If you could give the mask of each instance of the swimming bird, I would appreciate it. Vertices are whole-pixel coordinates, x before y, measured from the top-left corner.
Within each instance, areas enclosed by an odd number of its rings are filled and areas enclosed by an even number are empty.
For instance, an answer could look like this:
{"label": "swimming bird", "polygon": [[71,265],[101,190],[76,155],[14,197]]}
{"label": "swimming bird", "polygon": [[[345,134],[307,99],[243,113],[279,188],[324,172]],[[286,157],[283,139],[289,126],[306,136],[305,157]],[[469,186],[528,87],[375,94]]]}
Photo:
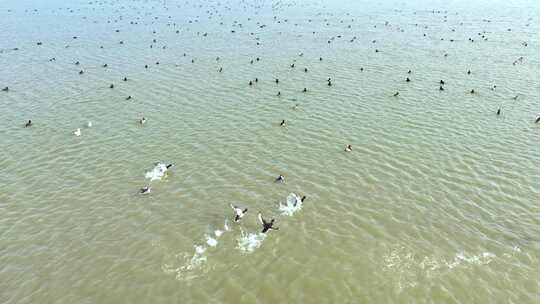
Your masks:
{"label": "swimming bird", "polygon": [[399,94],[399,92],[397,92],[392,95],[395,97],[397,97]]}
{"label": "swimming bird", "polygon": [[127,98],[126,96],[126,100],[131,100],[132,98],[132,97],[130,94]]}
{"label": "swimming bird", "polygon": [[83,72],[85,71],[81,70],[79,71],[79,75],[81,75],[85,73]]}
{"label": "swimming bird", "polygon": [[538,117],[535,121],[535,123],[539,123],[540,121],[540,117]]}
{"label": "swimming bird", "polygon": [[286,126],[286,124],[285,120],[281,120],[283,121],[280,123],[281,128],[282,127]]}
{"label": "swimming bird", "polygon": [[275,179],[275,182],[279,182],[281,183],[285,182],[285,180],[284,176],[280,175]]}
{"label": "swimming bird", "polygon": [[114,84],[110,84],[109,88],[113,89],[114,88]]}
{"label": "swimming bird", "polygon": [[149,186],[145,186],[139,190],[139,194],[149,194],[151,191],[151,187]]}
{"label": "swimming bird", "polygon": [[442,86],[440,86],[439,89],[440,91],[444,91],[444,87]]}
{"label": "swimming bird", "polygon": [[410,78],[407,77],[406,80],[406,82],[410,82],[411,81]]}
{"label": "swimming bird", "polygon": [[248,212],[248,208],[242,209],[238,207],[231,204],[230,205],[234,212],[235,213],[234,222],[239,222],[241,218],[243,218],[246,213]]}
{"label": "swimming bird", "polygon": [[470,92],[471,94],[475,94],[475,90],[473,88]]}
{"label": "swimming bird", "polygon": [[125,77],[124,76],[123,81],[128,81],[127,77]]}
{"label": "swimming bird", "polygon": [[249,81],[249,86],[252,86],[253,84],[253,82],[251,81]]}
{"label": "swimming bird", "polygon": [[307,88],[304,88],[303,91],[304,93],[307,92]]}
{"label": "swimming bird", "polygon": [[279,79],[276,78],[275,81],[276,85],[277,84],[279,83]]}
{"label": "swimming bird", "polygon": [[81,136],[81,130],[82,129],[78,128],[73,132],[74,135],[78,137]]}
{"label": "swimming bird", "polygon": [[278,90],[277,96],[280,96],[281,94],[280,90],[279,92]]}
{"label": "swimming bird", "polygon": [[446,83],[442,80],[441,79],[439,83],[441,84],[439,85],[443,85]]}
{"label": "swimming bird", "polygon": [[272,219],[270,220],[272,221],[268,222],[263,218],[261,213],[259,213],[258,216],[258,218],[263,227],[262,231],[260,232],[265,233],[266,233],[270,230],[279,230],[279,228],[277,227],[273,227],[275,220],[276,219]]}
{"label": "swimming bird", "polygon": [[499,108],[496,113],[496,115],[500,115],[501,113],[501,108]]}
{"label": "swimming bird", "polygon": [[87,127],[90,128],[94,125],[92,123],[90,120],[87,124]]}
{"label": "swimming bird", "polygon": [[29,127],[32,126],[32,122],[33,121],[29,120],[28,121],[25,125],[25,127]]}
{"label": "swimming bird", "polygon": [[3,88],[2,91],[7,92],[9,91],[9,86],[8,88],[7,86]]}
{"label": "swimming bird", "polygon": [[139,121],[140,124],[142,125],[146,123],[147,119],[144,117],[142,117]]}

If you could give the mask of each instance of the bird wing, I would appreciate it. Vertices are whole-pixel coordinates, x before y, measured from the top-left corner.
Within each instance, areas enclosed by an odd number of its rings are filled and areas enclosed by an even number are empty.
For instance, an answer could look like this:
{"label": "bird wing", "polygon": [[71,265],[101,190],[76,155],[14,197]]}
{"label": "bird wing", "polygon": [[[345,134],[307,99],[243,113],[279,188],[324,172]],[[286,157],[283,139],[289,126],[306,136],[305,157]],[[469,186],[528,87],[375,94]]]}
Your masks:
{"label": "bird wing", "polygon": [[258,215],[258,218],[261,224],[264,225],[265,225],[265,222],[260,212]]}

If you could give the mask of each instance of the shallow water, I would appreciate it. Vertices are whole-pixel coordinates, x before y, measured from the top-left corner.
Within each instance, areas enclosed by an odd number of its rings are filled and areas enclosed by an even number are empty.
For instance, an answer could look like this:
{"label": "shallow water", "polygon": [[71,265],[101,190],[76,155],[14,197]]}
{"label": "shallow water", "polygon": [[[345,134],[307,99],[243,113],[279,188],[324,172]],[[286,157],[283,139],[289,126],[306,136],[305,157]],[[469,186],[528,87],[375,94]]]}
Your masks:
{"label": "shallow water", "polygon": [[[423,1],[370,3],[366,1],[106,1],[1,1],[0,6],[0,87],[9,86],[9,92],[0,92],[3,118],[0,122],[0,303],[418,303],[538,303],[540,291],[540,125],[533,122],[540,116],[538,74],[540,67],[540,6],[535,1]],[[279,210],[291,192],[308,197],[292,217]],[[279,230],[262,237],[256,213],[275,219]],[[160,179],[145,178],[158,162],[176,164]],[[249,208],[248,214],[236,225],[229,203]],[[152,193],[140,196],[137,190],[148,184]],[[285,184],[273,182],[279,174],[285,175]],[[446,81],[444,92],[438,91],[441,78]],[[354,148],[350,154],[343,151],[348,143]],[[81,127],[80,138],[71,133]],[[34,126],[23,128],[29,118]],[[288,126],[278,127],[282,118]],[[325,84],[330,76],[334,86]]]}

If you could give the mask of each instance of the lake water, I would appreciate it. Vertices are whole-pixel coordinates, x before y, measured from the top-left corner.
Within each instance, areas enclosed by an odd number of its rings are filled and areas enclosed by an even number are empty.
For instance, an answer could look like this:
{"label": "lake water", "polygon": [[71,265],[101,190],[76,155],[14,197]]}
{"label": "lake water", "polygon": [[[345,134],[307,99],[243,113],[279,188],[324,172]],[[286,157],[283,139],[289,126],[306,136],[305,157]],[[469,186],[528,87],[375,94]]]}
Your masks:
{"label": "lake water", "polygon": [[[0,303],[539,303],[540,295],[540,124],[534,124],[540,113],[540,5],[535,1],[246,1],[123,1],[5,1],[0,2],[0,79],[2,112],[0,124]],[[267,219],[275,218],[279,230],[260,235],[259,212]],[[234,223],[230,204],[250,209],[240,223]],[[286,201],[290,193],[308,196],[300,208]],[[175,164],[164,176],[152,171],[156,162]],[[150,195],[137,194],[142,186],[152,186]],[[286,182],[274,183],[280,173]],[[353,152],[343,151],[351,143]],[[81,137],[72,134],[80,127]],[[30,118],[34,125],[23,127]]]}

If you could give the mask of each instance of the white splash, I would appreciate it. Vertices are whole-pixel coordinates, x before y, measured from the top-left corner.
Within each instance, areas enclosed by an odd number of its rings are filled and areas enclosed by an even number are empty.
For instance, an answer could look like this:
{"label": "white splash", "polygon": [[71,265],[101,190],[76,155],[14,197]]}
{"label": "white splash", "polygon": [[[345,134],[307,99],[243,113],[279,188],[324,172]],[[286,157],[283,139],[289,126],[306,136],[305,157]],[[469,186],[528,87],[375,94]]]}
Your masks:
{"label": "white splash", "polygon": [[246,234],[242,230],[240,238],[238,238],[238,244],[237,248],[241,251],[245,253],[251,253],[261,246],[266,236],[266,234],[262,233],[250,233]]}
{"label": "white splash", "polygon": [[194,247],[195,251],[189,262],[184,265],[184,266],[180,267],[178,274],[180,273],[180,272],[193,270],[198,268],[204,263],[207,261],[207,257],[204,253],[206,252],[207,248],[203,246],[197,245]]}
{"label": "white splash", "polygon": [[218,241],[214,238],[211,237],[207,235],[206,237],[207,241],[206,242],[209,246],[214,247],[216,247],[218,243]]}
{"label": "white splash", "polygon": [[214,232],[215,236],[219,238],[222,234],[223,235],[224,232],[221,230],[215,230]]}
{"label": "white splash", "polygon": [[280,202],[279,210],[281,211],[282,215],[284,215],[291,216],[302,208],[303,203],[301,199],[298,195],[294,193],[290,193],[287,198],[287,200],[286,205],[284,205]]}
{"label": "white splash", "polygon": [[150,171],[149,171],[145,174],[145,178],[149,179],[152,181],[157,180],[161,180],[165,175],[167,171],[168,170],[166,165],[162,163],[157,163],[155,167]]}

